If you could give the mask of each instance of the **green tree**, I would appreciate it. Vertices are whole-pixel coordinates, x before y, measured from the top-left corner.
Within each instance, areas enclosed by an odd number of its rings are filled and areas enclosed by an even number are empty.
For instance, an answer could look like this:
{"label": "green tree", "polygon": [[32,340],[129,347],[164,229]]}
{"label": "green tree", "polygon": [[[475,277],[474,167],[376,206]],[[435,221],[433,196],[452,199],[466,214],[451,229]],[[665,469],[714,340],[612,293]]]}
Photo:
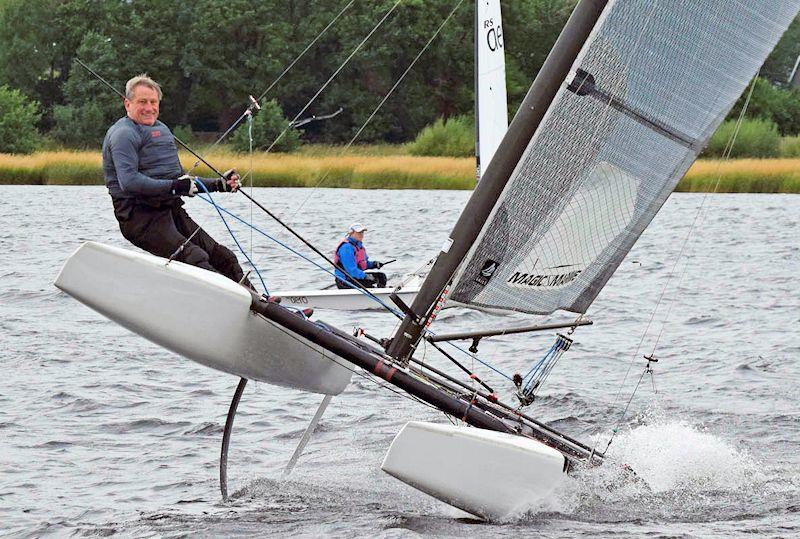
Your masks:
{"label": "green tree", "polygon": [[775,123],[781,135],[788,136],[800,133],[800,91],[793,89],[783,89],[775,86],[767,80],[759,77],[755,81],[751,96],[749,86],[734,106],[727,118],[732,119],[738,118],[745,103],[747,103],[746,117],[753,119],[761,118]]}
{"label": "green tree", "polygon": [[24,154],[31,153],[35,150],[40,142],[40,137],[35,125],[39,118],[38,105],[24,96],[20,91],[10,88],[3,84],[0,88],[0,153],[20,153]]}
{"label": "green tree", "polygon": [[0,84],[5,84],[18,89],[26,95],[40,103],[43,114],[43,127],[47,128],[50,124],[50,112],[53,104],[61,99],[60,86],[63,82],[63,55],[59,43],[59,35],[60,25],[57,18],[57,0],[6,0],[0,10]]}
{"label": "green tree", "polygon": [[[295,129],[290,127],[290,122],[284,116],[279,104],[274,99],[264,103],[260,111],[253,116],[252,125],[253,150],[266,150],[272,146],[271,151],[288,152],[296,149],[300,144],[300,133]],[[235,131],[230,141],[233,148],[243,152],[250,150],[250,125],[246,120]]]}
{"label": "green tree", "polygon": [[[704,153],[705,155],[717,157],[724,157],[728,151],[731,157],[737,158],[742,157],[752,157],[761,158],[776,157],[779,153],[781,138],[775,123],[769,120],[761,119],[746,119],[739,124],[733,120],[728,120],[723,123],[712,137]],[[732,140],[734,145],[729,149],[728,148]],[[733,139],[734,133],[737,137]]]}
{"label": "green tree", "polygon": [[[69,147],[80,148],[98,147],[102,141],[104,134],[112,122],[125,114],[122,99],[84,69],[76,65],[70,73],[69,78],[63,86],[66,104],[54,106],[53,114],[54,126],[50,135],[57,141]],[[94,69],[115,82],[122,78],[116,52],[110,39],[94,32],[89,32],[84,37],[77,51],[77,56]],[[118,83],[120,91],[124,90],[123,84]]]}
{"label": "green tree", "polygon": [[800,17],[797,17],[790,25],[766,60],[761,70],[761,76],[775,84],[783,87],[788,86],[788,80],[797,59],[800,54]]}

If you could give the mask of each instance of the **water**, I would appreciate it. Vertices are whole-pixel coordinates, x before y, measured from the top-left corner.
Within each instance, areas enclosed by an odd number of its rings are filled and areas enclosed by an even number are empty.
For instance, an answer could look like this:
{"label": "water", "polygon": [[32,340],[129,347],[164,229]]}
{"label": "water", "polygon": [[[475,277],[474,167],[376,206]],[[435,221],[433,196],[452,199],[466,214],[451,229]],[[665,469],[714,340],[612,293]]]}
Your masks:
{"label": "water", "polygon": [[[800,433],[796,381],[800,376],[800,298],[798,291],[800,196],[674,194],[588,313],[597,323],[576,333],[576,345],[565,356],[529,412],[602,449],[643,371],[640,357],[656,348],[655,378],[644,377],[608,453],[612,461],[629,463],[642,482],[623,481],[615,465],[577,473],[545,504],[505,523],[481,524],[383,474],[378,466],[394,435],[407,419],[443,421],[441,414],[379,388],[360,376],[333,402],[289,482],[280,473],[322,397],[259,384],[248,385],[237,418],[228,465],[233,502],[220,502],[217,465],[222,428],[236,379],[174,356],[98,315],[51,286],[62,263],[84,239],[124,246],[103,187],[1,186],[0,247],[4,253],[0,277],[0,530],[11,535],[171,537],[193,535],[409,536],[413,535],[572,536],[791,536],[800,534]],[[457,192],[256,189],[255,196],[327,252],[351,221],[366,222],[368,250],[374,259],[399,259],[388,268],[399,274],[413,269],[440,246],[469,193]],[[256,235],[253,255],[271,289],[326,285],[330,278]],[[552,343],[553,335],[482,340],[480,353],[505,373],[524,372]],[[436,325],[441,332],[521,323],[525,318],[448,310]],[[389,336],[396,322],[382,313],[327,313],[316,316],[347,329],[358,323],[379,336]],[[232,244],[212,208],[195,199],[188,210],[213,236]],[[683,264],[672,265],[702,202],[709,210],[695,228]],[[508,400],[512,400],[510,384],[483,368],[477,370]],[[293,240],[254,210],[258,226],[297,247]],[[243,197],[219,198],[247,218],[251,210]],[[663,298],[645,338],[641,339],[662,291]],[[248,251],[251,235],[237,228]]]}

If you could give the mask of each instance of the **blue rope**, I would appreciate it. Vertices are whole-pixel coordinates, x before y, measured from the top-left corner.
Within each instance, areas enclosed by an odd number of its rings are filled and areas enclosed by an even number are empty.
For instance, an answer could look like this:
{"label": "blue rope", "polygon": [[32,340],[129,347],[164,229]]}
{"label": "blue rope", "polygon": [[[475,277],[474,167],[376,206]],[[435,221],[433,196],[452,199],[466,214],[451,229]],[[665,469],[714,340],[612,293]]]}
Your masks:
{"label": "blue rope", "polygon": [[[510,381],[513,381],[513,378],[498,369],[487,362],[481,359],[477,356],[451,342],[447,342],[449,345],[475,360],[496,373]],[[428,331],[433,335],[435,335],[435,333]]]}
{"label": "blue rope", "polygon": [[208,198],[201,196],[199,197],[213,205],[227,229],[230,235],[236,244],[239,250],[254,269],[260,280],[267,296],[270,296],[269,291],[261,274],[250,258],[242,247],[233,231],[228,224],[219,207],[211,196],[208,190],[202,181],[198,181],[194,184],[200,185],[202,189],[208,197]]}
{"label": "blue rope", "polygon": [[547,362],[556,349],[559,341],[556,341],[540,360],[532,366],[530,370],[526,374],[522,379],[526,380],[536,374],[541,366]]}
{"label": "blue rope", "polygon": [[[330,275],[334,278],[336,274],[293,248],[250,223],[223,207],[215,203],[211,197],[198,196],[198,198],[212,204],[220,215],[222,217],[221,213],[223,212],[267,238]],[[397,316],[402,318],[402,314],[376,297],[348,282],[345,284],[378,303]],[[238,245],[239,244],[229,226],[228,230]],[[258,273],[258,270],[248,257],[248,260]],[[223,216],[223,223],[225,221]]]}
{"label": "blue rope", "polygon": [[[228,215],[303,259],[335,278],[335,273],[306,256],[293,248],[223,207],[217,204],[209,194],[208,197],[200,195],[197,197],[208,203],[212,204],[219,214],[237,245],[244,254],[242,249],[233,232],[222,215],[223,212]],[[510,381],[514,379],[484,360],[451,342],[447,344],[480,363],[494,372]],[[357,287],[351,283],[346,282],[347,285],[372,299],[400,318],[404,317],[400,312],[385,303],[378,298]],[[260,273],[249,257],[247,259],[261,278]],[[431,330],[425,330],[432,335],[436,335]],[[203,186],[204,191],[208,194],[207,189]]]}

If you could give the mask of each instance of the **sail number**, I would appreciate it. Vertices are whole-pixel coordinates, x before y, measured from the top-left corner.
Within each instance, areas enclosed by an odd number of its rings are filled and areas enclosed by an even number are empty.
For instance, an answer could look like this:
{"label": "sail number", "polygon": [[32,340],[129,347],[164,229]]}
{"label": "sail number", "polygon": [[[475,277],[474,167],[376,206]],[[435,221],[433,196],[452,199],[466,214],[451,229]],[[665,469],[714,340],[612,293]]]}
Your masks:
{"label": "sail number", "polygon": [[489,49],[493,52],[504,47],[503,42],[502,25],[495,25],[494,20],[490,18],[483,21],[483,27],[486,32],[486,39]]}

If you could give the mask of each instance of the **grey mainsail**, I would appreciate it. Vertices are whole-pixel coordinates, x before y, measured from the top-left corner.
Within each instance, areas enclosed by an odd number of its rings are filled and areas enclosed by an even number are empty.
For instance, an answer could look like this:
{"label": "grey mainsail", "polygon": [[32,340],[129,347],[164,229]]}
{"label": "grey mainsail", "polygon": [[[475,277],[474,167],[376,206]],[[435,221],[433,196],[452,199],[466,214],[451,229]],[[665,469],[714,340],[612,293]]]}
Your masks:
{"label": "grey mainsail", "polygon": [[471,306],[545,314],[558,309],[585,312],[717,128],[799,10],[800,0],[695,0],[689,1],[610,0],[563,82],[464,261],[451,288],[450,300]]}

